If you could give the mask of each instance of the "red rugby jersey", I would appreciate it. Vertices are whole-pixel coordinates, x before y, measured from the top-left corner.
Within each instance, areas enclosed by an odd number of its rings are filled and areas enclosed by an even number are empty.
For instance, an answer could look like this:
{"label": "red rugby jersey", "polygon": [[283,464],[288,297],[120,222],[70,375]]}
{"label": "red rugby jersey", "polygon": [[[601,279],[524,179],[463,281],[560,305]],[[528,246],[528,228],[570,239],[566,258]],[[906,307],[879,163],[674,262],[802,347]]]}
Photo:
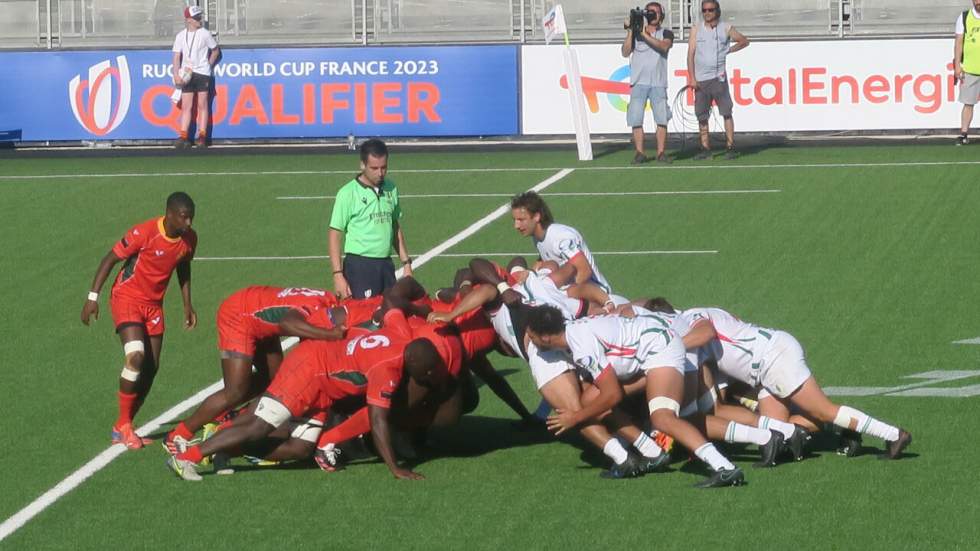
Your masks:
{"label": "red rugby jersey", "polygon": [[164,227],[164,217],[158,217],[133,226],[112,249],[113,253],[124,262],[114,282],[111,292],[111,298],[122,298],[141,303],[157,305],[161,304],[173,271],[181,262],[192,259],[197,245],[197,234],[189,229],[185,234],[176,238],[167,237]]}

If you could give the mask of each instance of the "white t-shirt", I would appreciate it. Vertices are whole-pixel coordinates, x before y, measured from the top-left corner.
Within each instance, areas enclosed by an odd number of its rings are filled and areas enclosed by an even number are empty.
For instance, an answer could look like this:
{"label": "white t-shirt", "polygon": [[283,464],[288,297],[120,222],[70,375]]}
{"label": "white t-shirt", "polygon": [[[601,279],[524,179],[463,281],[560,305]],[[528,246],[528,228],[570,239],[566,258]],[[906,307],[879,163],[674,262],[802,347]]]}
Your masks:
{"label": "white t-shirt", "polygon": [[585,301],[569,297],[566,292],[558,287],[550,277],[551,270],[544,269],[536,271],[529,271],[526,279],[521,283],[513,285],[511,289],[521,295],[523,302],[532,306],[549,305],[557,307],[562,313],[566,320],[578,319],[586,314],[588,306]]}
{"label": "white t-shirt", "polygon": [[194,73],[211,76],[211,66],[208,60],[209,50],[217,49],[218,45],[211,33],[202,27],[190,33],[186,28],[179,32],[176,36],[172,51],[176,53],[181,53],[181,66],[190,67]]}
{"label": "white t-shirt", "polygon": [[591,253],[581,234],[573,228],[562,224],[553,223],[546,229],[544,238],[540,241],[534,238],[534,243],[542,260],[552,260],[562,266],[580,254],[584,256],[592,271],[591,281],[604,289],[608,293],[612,291],[608,282],[598,269]]}
{"label": "white t-shirt", "polygon": [[720,308],[692,308],[679,313],[693,327],[705,319],[713,325],[718,338],[709,344],[712,358],[716,361],[719,371],[730,377],[741,381],[753,387],[758,383],[764,357],[777,330],[759,327],[741,320]]}
{"label": "white t-shirt", "polygon": [[634,318],[607,315],[590,317],[566,323],[565,335],[572,361],[580,377],[584,380],[593,381],[607,368],[611,367],[620,381],[630,381],[642,375],[646,370],[661,367],[672,367],[683,372],[686,359],[682,340],[669,327],[669,322],[658,314],[650,313],[640,313]]}
{"label": "white t-shirt", "polygon": [[[962,12],[956,17],[955,28],[955,34],[960,35],[965,34],[965,28],[963,22]],[[974,17],[980,20],[980,13],[975,8],[971,8]]]}

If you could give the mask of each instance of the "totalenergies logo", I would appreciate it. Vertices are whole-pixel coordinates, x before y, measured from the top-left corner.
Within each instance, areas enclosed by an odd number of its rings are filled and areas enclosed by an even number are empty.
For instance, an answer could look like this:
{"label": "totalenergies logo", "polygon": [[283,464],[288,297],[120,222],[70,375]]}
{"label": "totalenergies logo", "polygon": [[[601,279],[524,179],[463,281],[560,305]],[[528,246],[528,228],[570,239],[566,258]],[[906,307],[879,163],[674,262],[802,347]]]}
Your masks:
{"label": "totalenergies logo", "polygon": [[[598,94],[604,93],[609,104],[615,109],[622,112],[626,112],[630,93],[629,74],[630,70],[628,65],[624,65],[613,72],[608,79],[600,79],[582,76],[581,80],[583,92],[591,113],[598,113],[599,107]],[[560,87],[567,89],[568,85],[567,75],[563,75],[560,80]]]}
{"label": "totalenergies logo", "polygon": [[76,75],[69,83],[69,102],[76,120],[90,133],[96,136],[103,136],[114,130],[123,122],[129,108],[131,92],[130,75],[126,57],[121,55],[116,57],[116,67],[112,66],[111,61],[106,60],[89,67],[87,80],[82,80],[80,75]]}

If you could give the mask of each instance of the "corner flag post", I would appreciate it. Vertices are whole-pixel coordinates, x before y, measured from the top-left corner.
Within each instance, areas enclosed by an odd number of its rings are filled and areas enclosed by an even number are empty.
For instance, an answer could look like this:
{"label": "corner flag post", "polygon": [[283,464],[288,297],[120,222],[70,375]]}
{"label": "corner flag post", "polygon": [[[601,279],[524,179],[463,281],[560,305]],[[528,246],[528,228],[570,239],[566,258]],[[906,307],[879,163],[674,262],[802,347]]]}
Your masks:
{"label": "corner flag post", "polygon": [[543,19],[544,34],[546,44],[550,44],[551,40],[560,33],[564,36],[565,48],[563,52],[563,57],[568,85],[568,89],[579,159],[583,161],[593,159],[593,155],[590,137],[590,132],[584,94],[582,88],[581,74],[577,52],[571,48],[564,16],[561,5],[557,4]]}

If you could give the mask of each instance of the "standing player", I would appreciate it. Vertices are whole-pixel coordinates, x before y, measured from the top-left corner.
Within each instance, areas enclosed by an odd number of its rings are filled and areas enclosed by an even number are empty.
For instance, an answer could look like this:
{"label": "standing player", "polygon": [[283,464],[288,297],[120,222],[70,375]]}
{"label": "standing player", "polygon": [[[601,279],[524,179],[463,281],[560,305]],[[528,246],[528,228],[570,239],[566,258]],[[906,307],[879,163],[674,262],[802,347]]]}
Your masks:
{"label": "standing player", "polygon": [[219,346],[224,386],[206,399],[189,418],[180,422],[168,436],[168,443],[178,438],[190,441],[196,431],[216,417],[261,393],[275,376],[283,357],[280,337],[293,336],[306,339],[337,340],[343,338],[345,328],[334,323],[333,307],[338,304],[334,295],[319,289],[253,286],[238,290],[221,303],[217,315]]}
{"label": "standing player", "polygon": [[[207,147],[207,133],[209,121],[209,97],[212,81],[212,68],[220,57],[220,48],[209,30],[204,28],[202,22],[203,11],[198,5],[184,8],[185,28],[177,34],[172,48],[173,56],[172,67],[174,83],[181,89],[181,110],[179,135],[175,147],[179,149],[185,149],[191,146],[191,138],[188,134],[194,109],[197,108],[198,147]],[[189,72],[185,79],[183,73]]]}
{"label": "standing player", "polygon": [[792,335],[783,331],[759,327],[741,320],[720,308],[693,308],[680,312],[694,330],[700,328],[703,338],[698,342],[691,342],[693,346],[709,345],[719,371],[727,376],[759,389],[759,411],[761,415],[786,422],[790,419],[790,405],[796,405],[809,419],[832,424],[845,430],[850,430],[880,438],[886,442],[886,449],[882,459],[897,459],[911,442],[911,434],[905,430],[885,423],[851,407],[838,405],[828,399],[808,368],[802,346]]}
{"label": "standing player", "polygon": [[560,267],[569,262],[576,267],[575,283],[591,282],[599,286],[608,293],[612,291],[610,285],[598,269],[592,254],[580,233],[572,227],[554,222],[550,209],[536,192],[530,191],[515,196],[511,202],[512,214],[515,229],[524,237],[531,237],[541,259],[555,261]]}
{"label": "standing player", "polygon": [[388,420],[392,399],[403,383],[403,370],[409,374],[407,385],[430,386],[438,385],[445,380],[446,370],[433,343],[423,338],[413,340],[408,324],[400,311],[389,311],[385,319],[385,328],[379,331],[354,337],[345,341],[303,341],[285,359],[275,378],[257,405],[253,416],[218,433],[212,438],[170,457],[167,465],[184,480],[201,480],[193,465],[213,453],[234,451],[244,444],[261,440],[294,417],[311,416],[328,411],[336,401],[352,396],[366,396],[372,434],[377,451],[395,477],[405,479],[421,479],[421,475],[398,466],[390,442]]}
{"label": "standing player", "polygon": [[158,369],[164,330],[163,298],[173,271],[177,272],[184,309],[184,327],[191,330],[197,325],[197,317],[191,303],[191,263],[197,244],[197,235],[191,228],[196,209],[192,200],[185,192],[175,192],[167,198],[165,216],[146,221],[131,228],[124,236],[103,258],[99,265],[81,313],[81,322],[88,326],[91,317],[98,319],[99,311],[98,303],[99,293],[115,264],[125,261],[112,286],[110,304],[115,327],[123,346],[125,361],[119,380],[118,402],[119,414],[111,432],[112,443],[121,443],[132,449],[140,449],[146,443],[132,429],[132,421],[149,392]]}

